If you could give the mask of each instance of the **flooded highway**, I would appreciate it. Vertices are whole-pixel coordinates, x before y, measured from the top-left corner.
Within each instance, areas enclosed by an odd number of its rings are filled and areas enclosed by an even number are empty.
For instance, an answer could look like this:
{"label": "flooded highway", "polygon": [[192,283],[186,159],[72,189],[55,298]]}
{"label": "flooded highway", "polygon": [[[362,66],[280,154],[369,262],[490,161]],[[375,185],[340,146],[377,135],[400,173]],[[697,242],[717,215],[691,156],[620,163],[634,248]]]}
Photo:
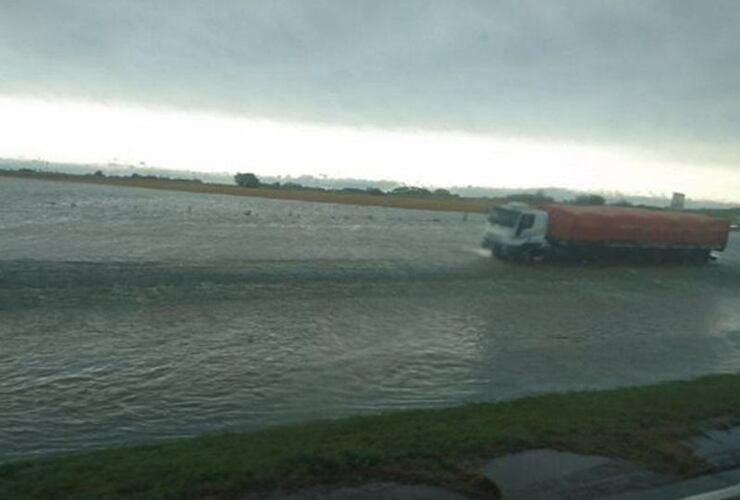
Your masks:
{"label": "flooded highway", "polygon": [[0,178],[0,461],[212,432],[252,430],[275,424],[397,409],[435,407],[566,390],[639,384],[740,370],[740,239],[736,232],[719,260],[706,266],[574,265],[515,265],[495,261],[479,248],[483,216],[279,201]]}

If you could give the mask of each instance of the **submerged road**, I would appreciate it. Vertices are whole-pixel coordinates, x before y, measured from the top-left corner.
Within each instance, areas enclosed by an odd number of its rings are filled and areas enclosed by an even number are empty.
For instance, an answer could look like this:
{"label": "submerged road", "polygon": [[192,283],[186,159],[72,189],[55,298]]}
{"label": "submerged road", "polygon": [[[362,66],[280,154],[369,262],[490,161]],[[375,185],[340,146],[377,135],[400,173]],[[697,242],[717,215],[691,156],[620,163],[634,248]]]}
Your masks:
{"label": "submerged road", "polygon": [[740,366],[740,242],[734,234],[731,246],[718,262],[702,267],[512,265],[495,261],[478,249],[483,217],[388,209],[259,200],[20,180],[0,180],[0,402],[0,461],[208,432],[257,429],[273,424],[395,409],[439,406],[504,399],[543,392],[647,383],[719,372],[736,372]]}

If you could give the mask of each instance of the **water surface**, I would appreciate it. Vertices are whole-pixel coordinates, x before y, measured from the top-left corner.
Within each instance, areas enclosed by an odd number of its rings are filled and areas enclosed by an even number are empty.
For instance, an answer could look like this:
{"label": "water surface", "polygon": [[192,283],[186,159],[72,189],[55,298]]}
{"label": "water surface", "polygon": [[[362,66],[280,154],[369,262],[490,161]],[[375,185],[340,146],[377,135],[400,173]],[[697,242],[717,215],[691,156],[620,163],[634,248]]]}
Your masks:
{"label": "water surface", "polygon": [[737,236],[718,262],[702,267],[601,266],[518,266],[494,261],[478,248],[484,218],[459,214],[293,202],[0,178],[0,461],[209,432],[252,430],[279,423],[396,409],[444,406],[473,401],[493,401],[542,392],[639,384],[720,372],[736,372],[740,366],[740,243]]}

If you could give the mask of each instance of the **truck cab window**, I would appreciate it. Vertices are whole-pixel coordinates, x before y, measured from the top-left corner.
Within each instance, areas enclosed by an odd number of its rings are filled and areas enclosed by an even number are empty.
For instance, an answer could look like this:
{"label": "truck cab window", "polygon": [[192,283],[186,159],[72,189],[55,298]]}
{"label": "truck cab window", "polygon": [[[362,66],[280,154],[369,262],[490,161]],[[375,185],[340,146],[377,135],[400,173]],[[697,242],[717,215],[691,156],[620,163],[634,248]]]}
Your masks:
{"label": "truck cab window", "polygon": [[496,208],[491,214],[489,218],[490,223],[511,228],[515,228],[517,220],[520,212],[503,208]]}
{"label": "truck cab window", "polygon": [[533,227],[535,218],[534,214],[523,214],[520,219],[517,231],[517,235],[521,234],[525,230]]}

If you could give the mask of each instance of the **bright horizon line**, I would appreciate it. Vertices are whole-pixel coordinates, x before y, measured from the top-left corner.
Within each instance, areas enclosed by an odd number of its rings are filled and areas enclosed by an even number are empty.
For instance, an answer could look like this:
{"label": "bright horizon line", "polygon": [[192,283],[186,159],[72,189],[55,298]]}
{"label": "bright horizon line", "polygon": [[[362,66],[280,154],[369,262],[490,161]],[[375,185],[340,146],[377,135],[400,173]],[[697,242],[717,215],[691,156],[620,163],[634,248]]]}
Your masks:
{"label": "bright horizon line", "polygon": [[511,189],[562,188],[577,191],[618,192],[627,195],[667,196],[674,191],[685,192],[689,198],[735,203],[740,201],[731,197],[740,191],[740,174],[716,164],[692,164],[656,159],[656,155],[633,149],[559,141],[454,132],[418,130],[388,130],[376,128],[294,123],[196,111],[154,110],[139,106],[116,104],[111,105],[79,100],[53,100],[0,96],[0,157],[85,165],[125,164],[134,167],[142,163],[151,168],[221,174],[249,171],[264,177],[312,175],[316,177],[363,179],[372,182],[388,181],[427,187],[474,187]]}

